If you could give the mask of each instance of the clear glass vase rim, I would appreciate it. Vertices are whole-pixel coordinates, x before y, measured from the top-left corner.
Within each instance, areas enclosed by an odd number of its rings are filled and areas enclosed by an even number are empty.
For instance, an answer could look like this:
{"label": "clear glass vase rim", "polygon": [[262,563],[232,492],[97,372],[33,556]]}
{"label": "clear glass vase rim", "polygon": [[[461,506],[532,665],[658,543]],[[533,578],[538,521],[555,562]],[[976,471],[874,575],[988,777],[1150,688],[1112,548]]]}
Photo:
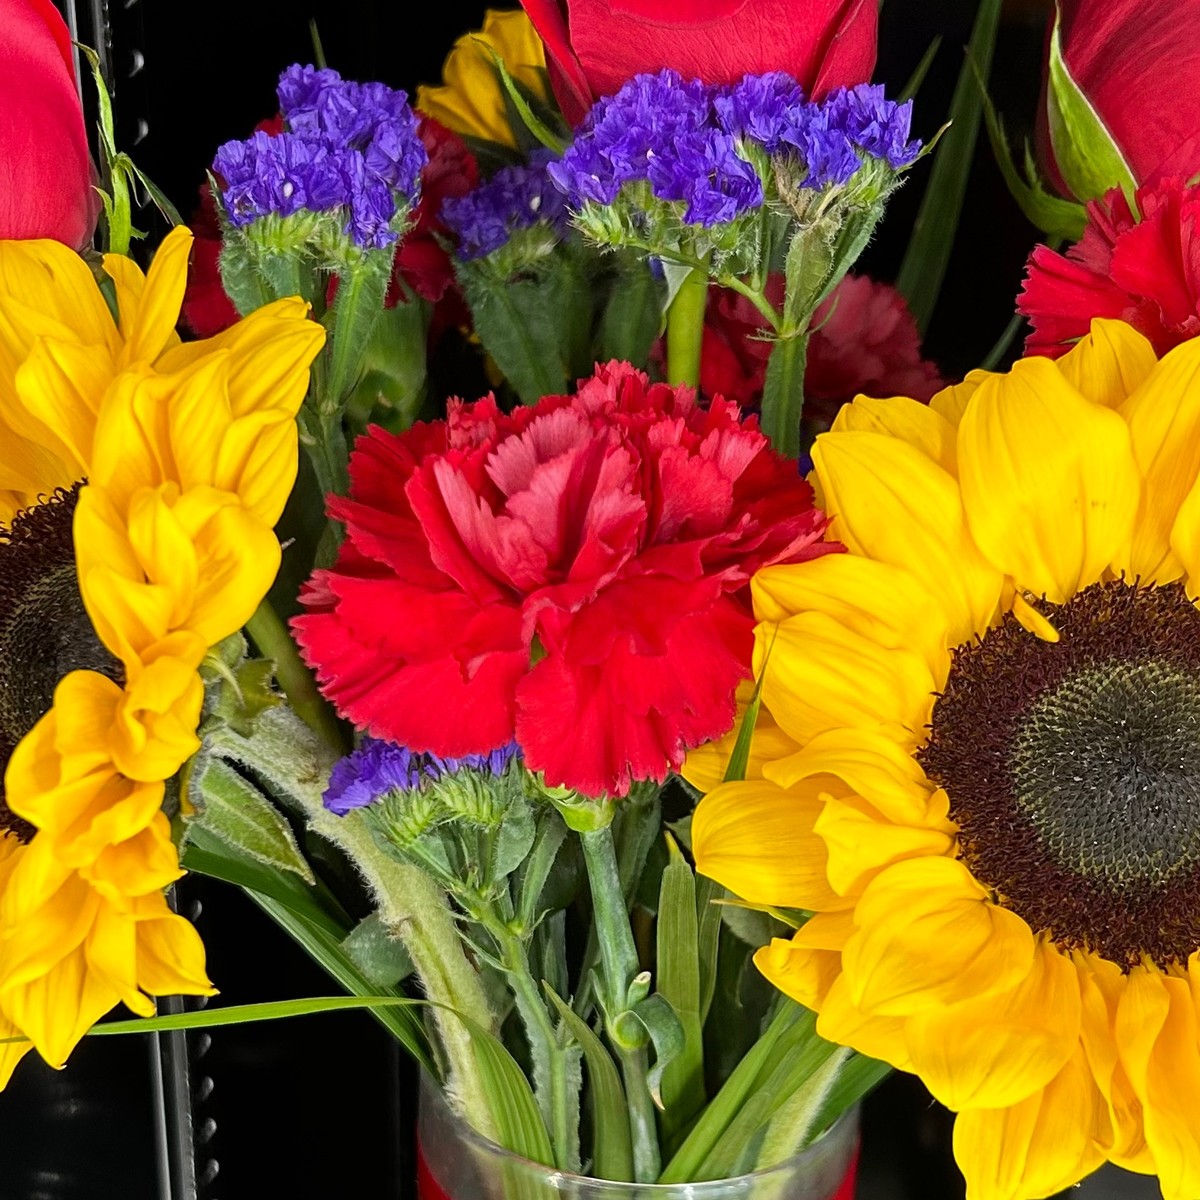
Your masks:
{"label": "clear glass vase rim", "polygon": [[687,1194],[697,1200],[703,1200],[705,1189],[717,1190],[734,1184],[769,1182],[793,1172],[808,1158],[816,1153],[834,1134],[857,1122],[859,1105],[854,1105],[846,1110],[828,1127],[795,1155],[772,1166],[741,1175],[712,1180],[683,1181],[672,1183],[641,1183],[603,1179],[599,1177],[579,1175],[526,1158],[507,1149],[483,1135],[452,1110],[440,1085],[427,1072],[422,1071],[421,1103],[428,1093],[432,1092],[454,1126],[458,1136],[489,1154],[509,1160],[567,1183],[596,1184],[616,1193],[626,1190],[633,1196],[643,1197],[647,1192],[679,1196],[682,1188],[692,1189]]}

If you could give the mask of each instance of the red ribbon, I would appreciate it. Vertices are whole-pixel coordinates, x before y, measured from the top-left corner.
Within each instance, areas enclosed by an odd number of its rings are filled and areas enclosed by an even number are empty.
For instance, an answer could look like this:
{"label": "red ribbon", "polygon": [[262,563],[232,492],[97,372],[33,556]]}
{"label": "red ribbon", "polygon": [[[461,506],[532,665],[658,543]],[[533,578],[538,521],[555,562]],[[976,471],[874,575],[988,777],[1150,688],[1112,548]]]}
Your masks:
{"label": "red ribbon", "polygon": [[[473,1200],[466,1197],[451,1197],[443,1189],[434,1177],[424,1156],[422,1149],[418,1144],[417,1196],[419,1200]],[[856,1150],[846,1176],[832,1200],[855,1200],[858,1160],[858,1151]]]}

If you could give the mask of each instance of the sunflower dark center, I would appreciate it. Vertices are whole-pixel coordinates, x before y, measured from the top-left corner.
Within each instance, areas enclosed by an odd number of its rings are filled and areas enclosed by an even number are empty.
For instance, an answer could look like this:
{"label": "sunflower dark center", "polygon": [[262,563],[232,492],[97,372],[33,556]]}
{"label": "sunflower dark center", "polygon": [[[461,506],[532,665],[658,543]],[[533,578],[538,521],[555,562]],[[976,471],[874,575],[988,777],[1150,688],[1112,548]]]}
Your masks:
{"label": "sunflower dark center", "polygon": [[76,577],[72,523],[79,488],[57,492],[45,501],[18,514],[9,527],[0,526],[0,826],[27,837],[33,830],[3,803],[3,770],[16,744],[51,707],[55,688],[63,676],[76,669],[92,669],[120,682],[121,666],[99,641],[84,608]]}
{"label": "sunflower dark center", "polygon": [[1002,902],[1065,946],[1085,946],[1126,965],[1148,955],[1163,966],[1200,948],[1200,614],[1179,585],[1148,588],[1114,582],[1094,585],[1062,605],[1038,604],[1060,633],[1059,643],[1041,641],[1008,616],[978,642],[956,650],[947,686],[935,704],[928,742],[918,755],[930,778],[947,790],[965,861]]}

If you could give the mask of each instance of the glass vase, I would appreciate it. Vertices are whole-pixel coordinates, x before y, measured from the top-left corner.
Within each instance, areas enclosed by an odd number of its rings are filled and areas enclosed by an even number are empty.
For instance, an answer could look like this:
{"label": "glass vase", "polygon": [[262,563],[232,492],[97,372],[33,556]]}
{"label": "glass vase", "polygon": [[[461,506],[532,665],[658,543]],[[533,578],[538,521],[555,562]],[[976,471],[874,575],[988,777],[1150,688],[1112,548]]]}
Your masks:
{"label": "glass vase", "polygon": [[418,1200],[853,1200],[858,1146],[858,1109],[848,1112],[809,1147],[777,1166],[725,1180],[669,1184],[639,1184],[608,1181],[577,1176],[518,1157],[477,1133],[451,1111],[439,1088],[427,1076],[422,1079],[418,1133]]}

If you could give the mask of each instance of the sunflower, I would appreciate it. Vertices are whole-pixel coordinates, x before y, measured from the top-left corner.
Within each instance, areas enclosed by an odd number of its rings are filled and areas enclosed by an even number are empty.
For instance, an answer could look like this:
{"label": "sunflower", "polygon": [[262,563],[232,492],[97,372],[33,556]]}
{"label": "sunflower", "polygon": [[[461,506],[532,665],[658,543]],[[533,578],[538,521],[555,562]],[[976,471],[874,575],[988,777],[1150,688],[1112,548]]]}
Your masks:
{"label": "sunflower", "polygon": [[120,1000],[141,1016],[154,1012],[151,995],[211,993],[201,943],[190,925],[170,910],[162,889],[182,874],[163,806],[165,783],[196,749],[203,688],[198,669],[209,648],[245,623],[272,582],[281,556],[274,526],[294,480],[297,452],[295,417],[324,334],[298,298],[270,304],[215,338],[182,346],[174,331],[186,281],[190,234],[181,228],[167,236],[146,275],[124,257],[105,257],[109,301],[82,259],[54,241],[0,242],[0,766],[6,766],[0,797],[0,1037],[25,1036],[0,1048],[0,1087],[30,1044],[57,1067],[88,1028]]}
{"label": "sunflower", "polygon": [[553,103],[548,83],[543,44],[524,10],[486,10],[483,28],[458,37],[442,68],[443,85],[418,87],[415,108],[458,134],[497,143],[515,149],[517,145],[509,114],[509,102],[492,58],[498,56],[514,80],[546,104]]}
{"label": "sunflower", "polygon": [[1166,1200],[1194,1200],[1200,1189],[1200,610],[1200,339],[1157,359],[1147,340],[1120,322],[1099,321],[1063,359],[1027,358],[1006,374],[976,373],[931,401],[856,399],[814,446],[814,479],[845,553],[760,571],[753,582],[763,703],[747,780],[715,781],[716,750],[693,759],[693,780],[714,786],[696,809],[693,834],[698,867],[750,902],[812,911],[797,932],[758,951],[756,964],[781,990],[818,1012],[819,1033],[919,1076],[957,1115],[953,1145],[971,1200],[1026,1200],[1069,1187],[1105,1160],[1159,1176]]}

